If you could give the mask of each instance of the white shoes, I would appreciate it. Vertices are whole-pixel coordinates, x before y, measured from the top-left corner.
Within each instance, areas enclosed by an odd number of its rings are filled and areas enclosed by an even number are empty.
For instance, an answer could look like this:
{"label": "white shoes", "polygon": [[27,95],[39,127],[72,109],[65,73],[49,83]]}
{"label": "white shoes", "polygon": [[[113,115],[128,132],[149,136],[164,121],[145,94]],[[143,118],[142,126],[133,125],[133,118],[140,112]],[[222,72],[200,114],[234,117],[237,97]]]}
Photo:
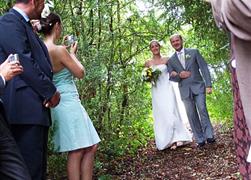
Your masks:
{"label": "white shoes", "polygon": [[179,147],[186,145],[190,143],[189,141],[180,141],[173,143],[173,144],[170,148],[171,150],[175,150],[178,146]]}
{"label": "white shoes", "polygon": [[179,146],[183,146],[184,144],[184,142],[180,141],[178,142],[176,142],[176,144],[179,148]]}
{"label": "white shoes", "polygon": [[174,143],[170,148],[171,150],[175,150],[177,147],[176,143]]}

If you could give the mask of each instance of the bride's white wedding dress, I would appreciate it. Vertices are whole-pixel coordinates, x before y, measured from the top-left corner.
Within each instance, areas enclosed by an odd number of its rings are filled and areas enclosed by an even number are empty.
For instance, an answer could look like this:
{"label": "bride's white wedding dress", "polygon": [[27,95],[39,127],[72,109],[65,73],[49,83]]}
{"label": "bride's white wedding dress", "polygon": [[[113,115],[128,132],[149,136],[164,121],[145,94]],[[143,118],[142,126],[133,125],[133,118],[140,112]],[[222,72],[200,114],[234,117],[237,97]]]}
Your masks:
{"label": "bride's white wedding dress", "polygon": [[169,74],[167,70],[167,66],[164,64],[159,65],[155,65],[151,68],[155,69],[158,68],[162,72],[157,81],[156,86],[152,86],[152,103],[154,123],[154,129],[155,139],[156,145],[159,150],[162,150],[170,146],[175,142],[182,141],[192,141],[191,135],[183,123],[181,118],[181,114],[187,114],[183,108],[183,112],[180,112],[178,105],[177,100],[172,82],[169,81]]}

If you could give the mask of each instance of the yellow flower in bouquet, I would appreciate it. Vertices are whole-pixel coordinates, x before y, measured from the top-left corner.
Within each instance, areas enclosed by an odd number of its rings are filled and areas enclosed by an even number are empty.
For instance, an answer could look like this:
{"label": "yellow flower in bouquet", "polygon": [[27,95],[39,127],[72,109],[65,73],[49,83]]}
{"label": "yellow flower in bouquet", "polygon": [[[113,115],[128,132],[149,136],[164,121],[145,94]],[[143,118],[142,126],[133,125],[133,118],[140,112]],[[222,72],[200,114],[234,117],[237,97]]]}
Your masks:
{"label": "yellow flower in bouquet", "polygon": [[149,82],[154,86],[156,86],[156,83],[158,79],[160,74],[161,74],[161,71],[158,69],[153,69],[150,67],[146,68],[144,68],[142,74],[142,78],[144,82]]}

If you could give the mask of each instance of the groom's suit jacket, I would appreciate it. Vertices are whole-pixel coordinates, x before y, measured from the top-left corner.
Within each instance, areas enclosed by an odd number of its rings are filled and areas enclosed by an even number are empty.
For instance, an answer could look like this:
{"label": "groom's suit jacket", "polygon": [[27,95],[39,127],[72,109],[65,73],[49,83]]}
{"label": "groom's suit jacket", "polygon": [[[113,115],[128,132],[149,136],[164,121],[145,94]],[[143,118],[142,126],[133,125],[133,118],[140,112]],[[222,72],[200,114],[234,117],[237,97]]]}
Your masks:
{"label": "groom's suit jacket", "polygon": [[50,99],[56,91],[56,89],[52,82],[53,73],[47,49],[43,42],[38,37],[33,31],[29,23],[15,10],[12,9],[0,18],[0,60],[1,64],[10,54],[18,53],[20,60],[20,62],[24,69],[24,72],[7,83],[6,88],[2,97],[6,111],[6,114],[10,124],[28,124],[50,126],[50,120],[49,109],[44,107],[43,102]]}
{"label": "groom's suit jacket", "polygon": [[177,82],[178,82],[181,96],[182,100],[191,97],[192,94],[196,94],[205,93],[205,87],[210,87],[212,86],[211,81],[211,77],[209,71],[208,66],[204,59],[200,53],[197,49],[190,49],[186,48],[185,50],[184,48],[185,56],[185,67],[184,69],[180,62],[176,53],[173,54],[170,58],[168,62],[169,72],[176,71],[178,74],[182,71],[188,71],[192,72],[190,77],[185,79],[181,79],[178,75],[174,77],[170,77],[170,80]]}

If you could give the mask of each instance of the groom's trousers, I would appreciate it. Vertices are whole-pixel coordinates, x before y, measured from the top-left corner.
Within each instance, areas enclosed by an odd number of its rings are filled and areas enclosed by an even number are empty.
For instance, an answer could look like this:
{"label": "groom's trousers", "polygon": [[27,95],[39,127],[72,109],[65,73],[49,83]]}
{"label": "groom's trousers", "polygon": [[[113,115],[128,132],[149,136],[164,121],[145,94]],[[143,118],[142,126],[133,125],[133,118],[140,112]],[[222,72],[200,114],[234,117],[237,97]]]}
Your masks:
{"label": "groom's trousers", "polygon": [[3,110],[0,110],[0,179],[3,180],[31,180],[28,170],[15,141],[9,129],[4,115]]}
{"label": "groom's trousers", "polygon": [[186,110],[188,118],[195,140],[197,143],[201,143],[205,141],[209,138],[213,138],[214,137],[213,132],[213,128],[209,118],[208,112],[206,106],[206,98],[205,94],[198,94],[196,95],[192,95],[191,97],[184,99],[183,100]]}

